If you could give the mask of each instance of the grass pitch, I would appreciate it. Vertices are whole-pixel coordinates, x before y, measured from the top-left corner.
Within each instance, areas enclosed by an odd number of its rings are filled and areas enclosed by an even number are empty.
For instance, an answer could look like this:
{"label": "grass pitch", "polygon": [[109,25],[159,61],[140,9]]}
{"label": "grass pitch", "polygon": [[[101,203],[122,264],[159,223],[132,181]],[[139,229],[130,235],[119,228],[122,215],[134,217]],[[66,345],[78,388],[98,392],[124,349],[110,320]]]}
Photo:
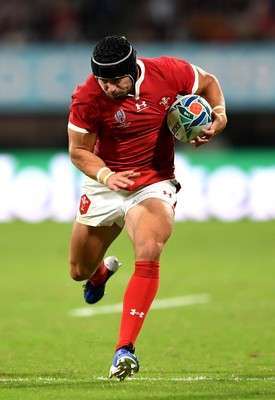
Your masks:
{"label": "grass pitch", "polygon": [[[71,317],[71,310],[88,306],[83,301],[81,283],[72,282],[68,274],[68,250],[71,224],[56,224],[52,222],[31,225],[20,222],[0,225],[0,263],[1,267],[0,290],[1,339],[0,344],[0,399],[32,400],[109,399],[131,400],[144,399],[210,399],[275,399],[275,342],[274,338],[275,326],[274,314],[275,304],[274,280],[275,276],[275,222],[257,222],[242,221],[228,224],[215,221],[200,223],[189,222],[176,224],[173,234],[164,251],[161,264],[161,280],[157,300],[186,296],[207,295],[208,302],[173,307],[167,302],[167,307],[150,310],[136,345],[141,370],[133,379],[122,382],[108,379],[108,373],[117,339],[120,317],[118,313],[99,314],[87,317]],[[125,230],[108,253],[118,255],[123,264],[117,275],[108,282],[107,295],[94,308],[120,303],[127,283],[133,269],[133,252]]]}

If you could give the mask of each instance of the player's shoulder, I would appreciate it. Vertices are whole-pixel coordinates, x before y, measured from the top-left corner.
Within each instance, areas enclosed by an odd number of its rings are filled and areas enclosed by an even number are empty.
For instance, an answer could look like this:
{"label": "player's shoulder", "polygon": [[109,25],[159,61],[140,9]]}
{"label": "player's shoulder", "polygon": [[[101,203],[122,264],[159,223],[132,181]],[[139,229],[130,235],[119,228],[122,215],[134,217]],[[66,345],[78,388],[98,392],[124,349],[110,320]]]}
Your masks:
{"label": "player's shoulder", "polygon": [[77,86],[74,91],[72,96],[74,100],[74,101],[89,102],[89,100],[95,98],[101,94],[101,91],[99,86],[93,74],[92,74],[88,76],[88,77],[85,81]]}
{"label": "player's shoulder", "polygon": [[182,59],[176,57],[170,56],[172,57],[166,56],[160,56],[162,57],[148,58],[139,58],[144,65],[146,69],[150,70],[150,69],[154,70],[158,70],[160,72],[166,71],[170,69],[181,67],[182,67],[187,64],[189,64],[188,62]]}
{"label": "player's shoulder", "polygon": [[155,66],[162,65],[169,65],[177,63],[184,63],[188,62],[180,58],[173,56],[161,56],[159,57],[147,58],[139,57],[138,59],[142,61],[145,65],[146,66],[152,66],[157,65]]}

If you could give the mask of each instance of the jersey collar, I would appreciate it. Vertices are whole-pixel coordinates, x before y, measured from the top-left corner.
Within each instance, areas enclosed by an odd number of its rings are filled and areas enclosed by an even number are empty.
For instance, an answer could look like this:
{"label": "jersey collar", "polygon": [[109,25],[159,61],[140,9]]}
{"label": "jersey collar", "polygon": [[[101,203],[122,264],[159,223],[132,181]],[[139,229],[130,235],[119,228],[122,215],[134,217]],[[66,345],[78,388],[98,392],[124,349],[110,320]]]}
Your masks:
{"label": "jersey collar", "polygon": [[140,71],[140,75],[135,84],[135,95],[127,95],[130,97],[134,97],[135,100],[138,100],[140,96],[140,87],[142,82],[143,82],[145,74],[145,67],[144,63],[140,60],[138,58],[137,63],[138,64]]}

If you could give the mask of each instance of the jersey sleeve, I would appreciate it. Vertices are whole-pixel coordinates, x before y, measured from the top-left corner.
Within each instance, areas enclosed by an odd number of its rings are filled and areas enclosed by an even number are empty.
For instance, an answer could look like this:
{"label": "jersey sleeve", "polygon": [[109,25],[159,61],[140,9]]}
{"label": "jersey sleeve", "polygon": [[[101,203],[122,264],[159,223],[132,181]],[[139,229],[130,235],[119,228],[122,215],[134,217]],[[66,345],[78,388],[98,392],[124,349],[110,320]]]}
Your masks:
{"label": "jersey sleeve", "polygon": [[98,133],[98,112],[96,104],[92,102],[89,98],[84,86],[81,85],[77,87],[72,96],[72,100],[70,108],[68,127],[78,132],[83,133]]}

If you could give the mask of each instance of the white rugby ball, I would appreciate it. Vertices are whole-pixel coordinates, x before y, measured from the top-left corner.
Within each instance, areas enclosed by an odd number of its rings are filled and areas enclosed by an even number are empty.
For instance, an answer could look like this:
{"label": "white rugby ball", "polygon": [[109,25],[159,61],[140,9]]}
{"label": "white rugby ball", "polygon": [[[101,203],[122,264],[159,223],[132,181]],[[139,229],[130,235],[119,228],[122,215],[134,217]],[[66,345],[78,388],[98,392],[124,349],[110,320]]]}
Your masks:
{"label": "white rugby ball", "polygon": [[208,129],[212,123],[212,109],[208,102],[205,99],[198,95],[186,95],[184,96],[180,96],[171,106],[167,115],[167,120],[168,128],[175,137],[177,139],[183,142],[189,142],[197,136],[203,136],[202,128]]}

